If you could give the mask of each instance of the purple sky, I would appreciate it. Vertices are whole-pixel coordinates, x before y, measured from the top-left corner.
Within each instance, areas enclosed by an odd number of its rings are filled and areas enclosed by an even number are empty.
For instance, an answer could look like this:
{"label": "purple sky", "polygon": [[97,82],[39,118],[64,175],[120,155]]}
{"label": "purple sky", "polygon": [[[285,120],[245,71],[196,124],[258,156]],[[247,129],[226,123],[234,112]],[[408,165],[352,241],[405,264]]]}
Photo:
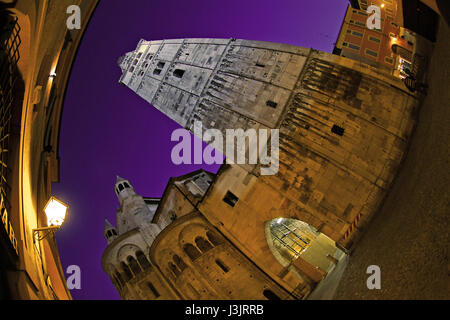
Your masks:
{"label": "purple sky", "polygon": [[170,158],[171,149],[177,143],[169,141],[172,131],[180,126],[155,109],[129,89],[118,84],[121,71],[116,62],[119,57],[129,51],[133,51],[140,39],[153,40],[177,38],[236,38],[286,43],[331,52],[337,37],[348,2],[347,0],[257,0],[222,0],[142,0],[138,1],[108,0],[99,4],[86,32],[75,60],[64,103],[60,138],[61,182],[52,186],[52,193],[70,204],[69,216],[56,236],[64,271],[70,265],[81,266],[81,290],[71,290],[74,299],[121,299],[101,266],[101,257],[106,245],[103,232],[105,218],[115,225],[118,202],[113,189],[116,174],[130,180],[138,194],[145,196],[160,197],[170,177],[184,174],[202,168],[215,172],[219,166],[183,165],[173,165]]}

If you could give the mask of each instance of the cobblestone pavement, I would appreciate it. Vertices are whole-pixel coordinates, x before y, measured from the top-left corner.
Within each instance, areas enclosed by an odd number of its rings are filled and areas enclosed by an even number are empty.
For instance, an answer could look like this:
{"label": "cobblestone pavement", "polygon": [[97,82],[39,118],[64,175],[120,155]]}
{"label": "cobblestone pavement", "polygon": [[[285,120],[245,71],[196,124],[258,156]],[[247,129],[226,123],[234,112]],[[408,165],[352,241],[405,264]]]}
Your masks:
{"label": "cobblestone pavement", "polygon": [[[441,20],[437,41],[431,61],[428,80],[429,86],[428,94],[420,110],[418,122],[408,153],[391,190],[388,195],[384,204],[371,223],[352,254],[334,298],[339,299],[450,299],[448,248],[448,235],[450,176],[449,161],[450,127],[450,28]],[[366,272],[367,267],[373,264],[381,267],[381,290],[368,290],[365,282],[369,276]]]}

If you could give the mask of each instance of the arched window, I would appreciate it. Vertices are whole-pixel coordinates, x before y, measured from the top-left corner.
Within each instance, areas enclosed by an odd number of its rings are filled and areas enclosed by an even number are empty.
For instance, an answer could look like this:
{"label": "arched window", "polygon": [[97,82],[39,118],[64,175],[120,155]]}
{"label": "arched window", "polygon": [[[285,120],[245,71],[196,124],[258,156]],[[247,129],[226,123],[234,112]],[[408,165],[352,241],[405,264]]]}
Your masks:
{"label": "arched window", "polygon": [[151,267],[150,263],[147,258],[142,251],[138,251],[137,253],[136,251],[136,255],[138,262],[142,268],[143,269],[145,270]]}
{"label": "arched window", "polygon": [[122,260],[121,265],[121,267],[123,271],[123,273],[125,277],[125,281],[129,281],[133,276],[130,270],[128,265],[124,262]]}
{"label": "arched window", "polygon": [[222,243],[222,239],[219,238],[215,233],[208,231],[206,234],[209,241],[215,246],[220,245]]}
{"label": "arched window", "polygon": [[263,291],[263,295],[269,300],[280,300],[282,299],[275,294],[275,293],[268,289],[267,289]]}
{"label": "arched window", "polygon": [[[306,281],[319,282],[327,273],[333,263],[335,263],[336,257],[343,257],[344,253],[337,247],[335,242],[312,226],[305,222],[295,219],[281,217],[265,222],[265,233],[268,245],[270,250],[278,262],[285,267],[292,268],[301,271],[297,276]],[[310,264],[313,268],[306,265]]]}
{"label": "arched window", "polygon": [[158,298],[160,295],[158,291],[156,289],[151,282],[147,282],[147,285],[148,287],[155,297],[156,298]]}
{"label": "arched window", "polygon": [[202,237],[197,237],[195,240],[195,242],[200,250],[204,253],[209,250],[213,248],[211,244],[206,240]]}
{"label": "arched window", "polygon": [[117,278],[116,278],[115,274],[114,274],[110,276],[110,279],[115,287],[119,290],[121,289],[121,285]]}
{"label": "arched window", "polygon": [[218,266],[226,273],[230,270],[229,269],[220,259],[216,259],[215,261]]}
{"label": "arched window", "polygon": [[118,185],[119,191],[119,192],[123,190],[124,190],[124,186],[121,184]]}
{"label": "arched window", "polygon": [[115,273],[115,277],[122,288],[123,284],[124,286],[124,281],[121,275],[117,270]]}
{"label": "arched window", "polygon": [[202,254],[200,252],[194,245],[190,244],[185,244],[183,247],[183,249],[187,255],[188,255],[191,260],[195,260],[197,258]]}
{"label": "arched window", "polygon": [[174,273],[177,278],[181,273],[175,265],[171,262],[169,262],[168,265],[170,270]]}
{"label": "arched window", "polygon": [[131,269],[135,275],[139,274],[141,271],[141,269],[138,264],[135,258],[131,256],[129,256],[127,258],[128,264],[129,264]]}
{"label": "arched window", "polygon": [[123,183],[125,188],[130,188],[129,184],[126,182]]}
{"label": "arched window", "polygon": [[173,259],[178,268],[182,271],[187,267],[183,260],[177,255],[175,255],[174,254]]}

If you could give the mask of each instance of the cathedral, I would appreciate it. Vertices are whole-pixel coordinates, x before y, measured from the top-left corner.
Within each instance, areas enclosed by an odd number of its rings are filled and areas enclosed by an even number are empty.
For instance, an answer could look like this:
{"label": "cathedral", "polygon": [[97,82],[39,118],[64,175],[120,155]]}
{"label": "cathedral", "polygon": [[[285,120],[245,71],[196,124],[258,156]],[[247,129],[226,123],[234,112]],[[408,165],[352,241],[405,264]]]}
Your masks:
{"label": "cathedral", "polygon": [[323,279],[331,273],[342,258],[354,248],[367,225],[380,206],[394,179],[406,152],[420,102],[419,96],[409,93],[403,82],[387,72],[363,63],[327,53],[290,45],[234,39],[178,39],[159,41],[140,41],[135,51],[126,54],[117,61],[123,73],[119,81],[184,128],[195,134],[195,123],[200,122],[205,129],[215,129],[223,133],[228,129],[279,129],[279,166],[273,175],[260,175],[261,169],[266,164],[223,164],[217,174],[199,171],[171,179],[160,199],[142,197],[135,192],[131,182],[117,177],[115,190],[121,206],[117,212],[116,227],[106,221],[105,234],[108,244],[102,258],[102,265],[123,299],[305,299]]}

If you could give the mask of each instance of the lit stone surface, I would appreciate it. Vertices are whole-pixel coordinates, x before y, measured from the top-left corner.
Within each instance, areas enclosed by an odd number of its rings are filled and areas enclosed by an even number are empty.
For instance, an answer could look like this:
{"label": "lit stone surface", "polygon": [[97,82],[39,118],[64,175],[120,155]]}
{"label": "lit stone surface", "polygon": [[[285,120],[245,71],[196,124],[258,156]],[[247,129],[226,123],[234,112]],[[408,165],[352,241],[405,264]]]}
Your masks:
{"label": "lit stone surface", "polygon": [[[409,93],[402,82],[367,65],[323,52],[283,44],[231,39],[180,39],[160,41],[140,41],[135,51],[128,53],[118,61],[123,73],[119,82],[127,86],[156,108],[187,129],[193,131],[193,121],[201,121],[204,129],[215,128],[224,133],[226,129],[272,128],[280,130],[280,166],[277,174],[270,176],[259,176],[259,165],[223,165],[206,195],[196,202],[200,216],[230,241],[230,248],[237,248],[243,256],[261,269],[285,290],[298,298],[305,296],[298,293],[307,277],[297,277],[279,263],[270,251],[264,226],[267,222],[281,217],[301,220],[336,242],[338,246],[350,249],[379,207],[396,174],[405,153],[420,100]],[[156,254],[161,246],[175,246],[174,239],[180,239],[174,225],[166,221],[150,250]],[[160,204],[153,220],[163,219],[168,213],[157,215],[178,197],[167,194]],[[195,211],[191,201],[179,206],[185,211]],[[234,285],[246,280],[237,275],[228,281]],[[301,261],[294,264],[300,269],[310,267]],[[215,297],[216,292],[205,289],[211,296],[201,296],[197,298]],[[165,264],[168,260],[161,259],[156,264]],[[178,288],[175,280],[170,282],[174,288]],[[234,298],[249,298],[243,295]]]}

